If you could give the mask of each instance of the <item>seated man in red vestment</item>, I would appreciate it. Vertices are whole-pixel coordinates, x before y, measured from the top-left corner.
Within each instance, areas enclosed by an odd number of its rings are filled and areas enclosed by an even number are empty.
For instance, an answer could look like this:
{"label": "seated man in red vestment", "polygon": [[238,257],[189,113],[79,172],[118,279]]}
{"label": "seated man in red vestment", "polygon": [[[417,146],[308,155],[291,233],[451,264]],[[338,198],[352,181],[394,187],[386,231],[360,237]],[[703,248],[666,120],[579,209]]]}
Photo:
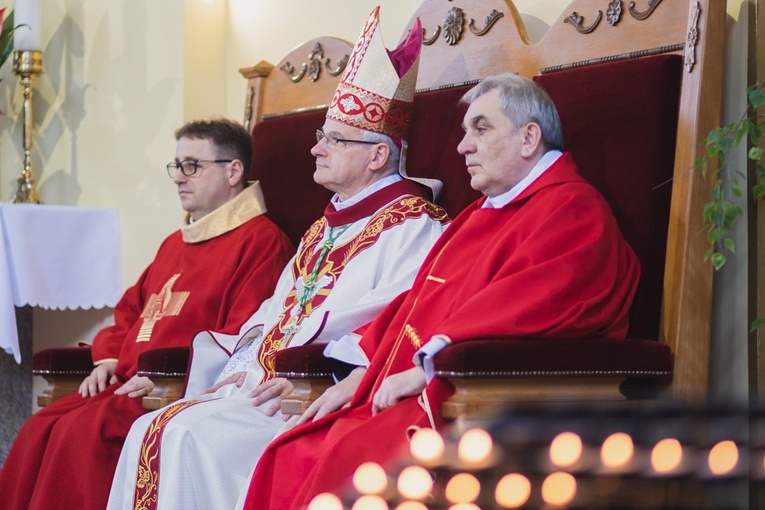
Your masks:
{"label": "seated man in red vestment", "polygon": [[360,463],[371,461],[384,465],[406,450],[408,436],[415,427],[444,427],[439,407],[454,389],[430,374],[431,357],[447,344],[479,338],[505,337],[570,338],[595,334],[616,339],[624,338],[628,328],[628,312],[639,278],[639,261],[624,240],[607,202],[579,175],[570,154],[563,153],[560,120],[550,97],[531,80],[509,73],[488,78],[465,94],[463,102],[469,105],[463,121],[465,135],[457,150],[465,157],[472,187],[486,195],[461,212],[430,252],[409,291],[401,295],[384,310],[366,331],[359,344],[371,361],[362,378],[348,405],[326,416],[303,423],[275,439],[262,455],[251,481],[244,508],[279,510],[304,507],[319,493],[342,489]]}
{"label": "seated man in red vestment", "polygon": [[[189,122],[176,131],[176,160],[167,165],[168,174],[177,187],[182,206],[192,221],[164,240],[155,258],[133,287],[128,289],[114,309],[114,325],[100,330],[93,340],[92,354],[95,367],[76,392],[59,400],[32,416],[21,430],[0,473],[0,491],[5,509],[104,507],[122,444],[134,420],[144,413],[141,398],[152,390],[151,380],[135,375],[138,355],[150,349],[188,345],[194,333],[206,328],[236,333],[252,311],[271,295],[280,273],[294,251],[285,234],[264,216],[265,206],[258,182],[246,186],[252,155],[252,135],[240,124],[224,119]],[[90,487],[101,487],[102,501],[92,501]]]}

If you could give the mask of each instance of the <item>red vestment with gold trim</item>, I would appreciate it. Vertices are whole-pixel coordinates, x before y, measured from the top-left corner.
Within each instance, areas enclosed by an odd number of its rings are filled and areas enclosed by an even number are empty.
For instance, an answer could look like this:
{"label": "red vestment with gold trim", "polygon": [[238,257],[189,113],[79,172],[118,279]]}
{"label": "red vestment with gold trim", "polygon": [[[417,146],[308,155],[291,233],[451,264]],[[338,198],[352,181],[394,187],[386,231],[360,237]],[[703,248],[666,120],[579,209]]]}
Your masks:
{"label": "red vestment with gold trim", "polygon": [[119,381],[93,397],[85,398],[75,393],[56,401],[31,417],[22,428],[0,473],[0,491],[3,509],[105,508],[113,473],[125,438],[134,420],[143,414],[141,399],[114,395],[114,390],[135,374],[138,355],[146,350],[164,347],[187,346],[194,334],[203,329],[212,329],[234,333],[272,292],[281,271],[295,251],[285,235],[266,216],[256,215],[242,224],[204,241],[191,243],[184,242],[181,231],[176,231],[163,242],[154,261],[144,272],[134,286],[127,290],[114,310],[115,325],[101,330],[95,337],[92,351],[94,360],[116,359]]}
{"label": "red vestment with gold trim", "polygon": [[476,338],[509,337],[576,338],[595,334],[616,339],[625,337],[628,327],[628,312],[639,278],[639,262],[623,238],[607,203],[596,190],[579,176],[569,155],[564,155],[514,200],[500,209],[482,209],[482,198],[456,218],[431,251],[416,278],[412,289],[392,302],[369,327],[361,341],[372,362],[349,407],[289,431],[275,439],[261,457],[252,479],[245,508],[279,510],[305,507],[317,493],[342,490],[359,464],[370,460],[386,466],[408,447],[407,432],[411,426],[431,427],[428,409],[437,428],[443,425],[439,406],[454,390],[436,377],[421,396],[408,398],[372,417],[371,399],[385,377],[414,367],[412,358],[423,342],[435,335],[445,335],[455,343]]}

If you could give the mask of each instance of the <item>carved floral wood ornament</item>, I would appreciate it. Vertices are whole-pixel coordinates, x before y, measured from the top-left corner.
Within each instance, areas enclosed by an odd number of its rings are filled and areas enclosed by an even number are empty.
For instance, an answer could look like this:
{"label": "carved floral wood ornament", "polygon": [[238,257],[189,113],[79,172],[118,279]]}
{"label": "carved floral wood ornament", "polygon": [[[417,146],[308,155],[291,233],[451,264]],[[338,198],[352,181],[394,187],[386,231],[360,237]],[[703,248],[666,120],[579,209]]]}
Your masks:
{"label": "carved floral wood ornament", "polygon": [[[429,46],[435,43],[442,31],[444,38],[449,45],[454,45],[458,43],[462,36],[464,29],[465,12],[456,6],[449,10],[444,19],[443,26],[437,25],[432,36],[428,37],[423,27],[423,45]],[[474,34],[478,36],[482,36],[488,33],[493,26],[504,14],[494,9],[484,18],[484,28],[476,28],[474,19],[470,18],[468,22],[468,29]]]}
{"label": "carved floral wood ornament", "polygon": [[[591,33],[599,24],[603,17],[603,12],[598,10],[594,22],[585,27],[585,18],[575,11],[563,21],[574,26],[579,33],[586,34]],[[637,10],[635,1],[630,1],[628,5],[628,11],[632,17],[638,20],[645,20],[651,15],[661,2],[663,0],[648,0],[647,6],[646,10],[642,11]],[[623,0],[609,0],[606,11],[606,20],[613,27],[621,20]]]}
{"label": "carved floral wood ornament", "polygon": [[322,69],[322,63],[328,74],[332,76],[337,76],[344,71],[350,56],[347,54],[339,60],[337,67],[332,68],[330,62],[330,58],[324,58],[324,49],[318,41],[308,56],[308,63],[302,63],[300,73],[295,76],[295,66],[289,62],[285,62],[280,68],[284,73],[288,75],[293,83],[297,83],[301,81],[307,73],[310,82],[314,82],[319,79]]}
{"label": "carved floral wood ornament", "polygon": [[[643,50],[642,54],[630,54],[629,58],[684,50],[686,71],[690,73],[696,62],[696,47],[699,36],[698,31],[698,26],[700,10],[700,4],[697,0],[691,3],[691,21],[685,44],[655,48],[650,50]],[[595,21],[585,27],[585,18],[575,11],[563,21],[572,25],[580,34],[590,34],[596,29],[603,17],[603,12],[598,10]],[[640,21],[646,20],[656,9],[662,0],[648,0],[646,11],[637,11],[635,1],[630,1],[628,5],[628,11],[633,18]],[[616,26],[621,19],[622,9],[622,0],[610,0],[607,7],[606,18],[609,25]],[[557,68],[542,69],[542,73],[563,69]],[[594,61],[587,61],[573,66],[588,64],[595,63]],[[614,56],[611,60],[618,59],[622,56]]]}

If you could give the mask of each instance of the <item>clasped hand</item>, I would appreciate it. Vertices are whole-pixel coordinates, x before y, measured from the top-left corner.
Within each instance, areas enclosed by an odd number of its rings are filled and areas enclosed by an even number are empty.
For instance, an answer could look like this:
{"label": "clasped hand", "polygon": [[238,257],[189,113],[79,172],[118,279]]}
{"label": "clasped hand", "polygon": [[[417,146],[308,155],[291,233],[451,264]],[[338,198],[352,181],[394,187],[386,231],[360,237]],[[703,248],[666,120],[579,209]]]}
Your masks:
{"label": "clasped hand", "polygon": [[[119,382],[119,378],[115,375],[117,362],[106,362],[96,366],[93,370],[90,375],[85,378],[81,384],[78,391],[83,398],[91,397],[105,390],[108,386]],[[142,397],[149,394],[154,388],[153,382],[147,377],[135,375],[113,393],[116,395],[127,395],[131,398]]]}
{"label": "clasped hand", "polygon": [[91,374],[85,378],[79,387],[78,392],[84,398],[94,396],[105,389],[110,385],[118,382],[118,378],[115,374],[117,362],[106,362],[98,365],[92,370]]}

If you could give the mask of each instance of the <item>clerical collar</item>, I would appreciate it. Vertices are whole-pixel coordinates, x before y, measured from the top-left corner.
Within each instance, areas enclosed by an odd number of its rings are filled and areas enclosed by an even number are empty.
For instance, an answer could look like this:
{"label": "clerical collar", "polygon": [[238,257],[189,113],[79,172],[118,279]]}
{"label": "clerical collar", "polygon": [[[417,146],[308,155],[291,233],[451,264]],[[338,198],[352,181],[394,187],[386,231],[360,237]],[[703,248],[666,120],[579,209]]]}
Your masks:
{"label": "clerical collar", "polygon": [[527,188],[551,166],[555,163],[562,154],[562,152],[557,150],[552,150],[545,153],[537,162],[526,177],[525,177],[512,188],[508,191],[492,197],[488,197],[483,203],[482,208],[501,208],[508,204],[519,195]]}
{"label": "clerical collar", "polygon": [[255,181],[236,196],[198,220],[181,228],[183,241],[187,243],[199,243],[219,236],[233,230],[253,218],[266,213],[266,206],[259,182]]}
{"label": "clerical collar", "polygon": [[[425,187],[409,179],[403,179],[395,173],[398,178],[367,195],[355,203],[338,210],[332,200],[327,206],[324,213],[328,226],[335,227],[354,222],[371,215],[384,206],[398,198],[407,195],[414,195],[429,201],[429,193]],[[347,205],[349,199],[343,202]]]}
{"label": "clerical collar", "polygon": [[338,195],[336,194],[331,198],[331,202],[338,212],[359,202],[373,193],[393,183],[403,180],[403,178],[397,172],[376,181],[348,199],[343,201],[340,200]]}

